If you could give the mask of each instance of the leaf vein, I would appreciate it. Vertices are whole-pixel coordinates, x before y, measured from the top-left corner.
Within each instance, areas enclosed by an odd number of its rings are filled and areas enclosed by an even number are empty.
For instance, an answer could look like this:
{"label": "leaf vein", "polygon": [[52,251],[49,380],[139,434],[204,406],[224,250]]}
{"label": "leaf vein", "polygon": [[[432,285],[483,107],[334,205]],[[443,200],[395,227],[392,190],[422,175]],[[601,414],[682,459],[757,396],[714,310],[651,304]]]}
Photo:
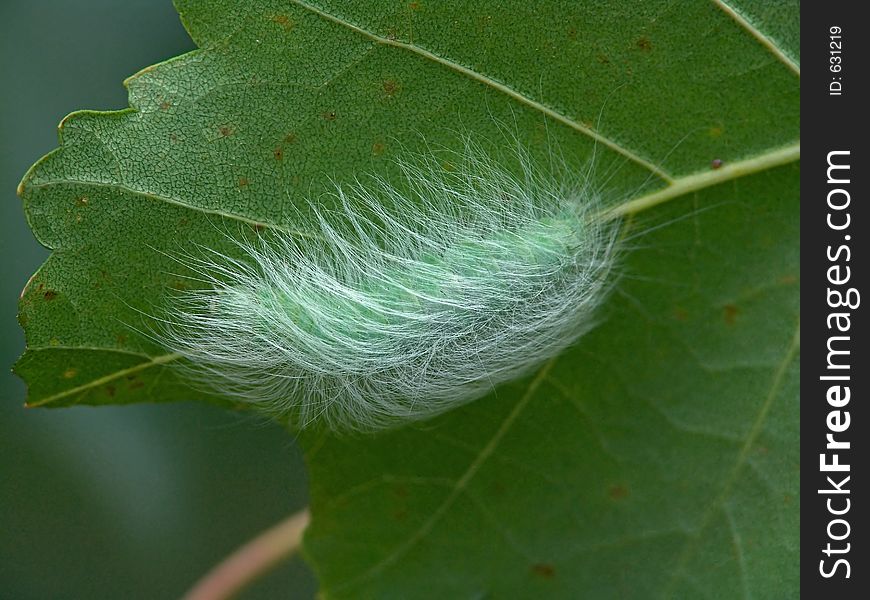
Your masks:
{"label": "leaf vein", "polygon": [[64,398],[83,392],[87,392],[95,388],[128,375],[143,371],[151,367],[165,364],[178,359],[182,356],[177,353],[167,353],[169,354],[160,355],[138,364],[131,367],[113,372],[80,385],[40,399],[34,402],[28,402],[26,406],[31,407],[43,406]]}
{"label": "leaf vein", "polygon": [[446,514],[496,449],[513,424],[531,401],[539,386],[545,379],[558,358],[552,359],[541,368],[530,383],[524,395],[513,407],[494,434],[473,460],[452,488],[444,500],[428,519],[406,540],[397,546],[381,560],[360,575],[344,583],[335,589],[345,589],[373,577],[403,557],[418,543],[427,536],[441,519]]}
{"label": "leaf vein", "polygon": [[606,219],[619,218],[646,210],[686,194],[769,169],[791,163],[800,159],[800,142],[796,143],[740,161],[725,165],[715,170],[705,171],[679,178],[667,187],[623,203],[603,212],[601,216]]}
{"label": "leaf vein", "polygon": [[561,123],[589,137],[643,167],[667,183],[673,182],[672,175],[651,162],[618,143],[591,128],[580,123],[551,107],[522,93],[503,83],[475,71],[448,58],[440,56],[417,45],[383,37],[363,27],[300,0],[290,0],[295,4],[327,20],[347,28],[380,44],[402,49],[446,67],[471,79],[492,88],[517,101],[528,106]]}
{"label": "leaf vein", "polygon": [[787,370],[799,352],[800,344],[800,325],[798,321],[793,337],[780,364],[776,370],[772,379],[770,389],[755,418],[720,493],[715,497],[702,517],[698,527],[693,536],[688,539],[681,552],[673,569],[670,581],[666,588],[665,597],[671,596],[680,577],[685,575],[685,567],[695,547],[700,540],[701,534],[710,524],[718,511],[723,508],[750,457],[751,451],[761,432],[770,410],[782,387]]}
{"label": "leaf vein", "polygon": [[65,180],[46,180],[31,184],[28,188],[37,189],[51,186],[78,185],[107,188],[152,200],[156,200],[195,211],[245,223],[253,226],[270,228],[291,235],[303,237],[319,237],[311,233],[289,228],[276,223],[248,218],[237,214],[215,209],[192,205],[183,200],[134,188],[122,183],[83,180],[79,179],[67,179]]}
{"label": "leaf vein", "polygon": [[748,32],[755,38],[770,52],[781,62],[785,65],[799,77],[800,75],[800,67],[798,63],[785,53],[785,51],[778,47],[774,41],[763,33],[758,27],[723,0],[712,0],[714,4]]}

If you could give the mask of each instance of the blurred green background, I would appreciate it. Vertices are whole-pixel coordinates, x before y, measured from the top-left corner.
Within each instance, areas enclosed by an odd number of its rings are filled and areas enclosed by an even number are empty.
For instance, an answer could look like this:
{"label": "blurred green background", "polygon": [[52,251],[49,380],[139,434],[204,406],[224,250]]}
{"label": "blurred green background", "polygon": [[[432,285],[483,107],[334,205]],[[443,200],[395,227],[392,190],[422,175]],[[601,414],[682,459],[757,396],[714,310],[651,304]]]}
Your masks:
{"label": "blurred green background", "polygon": [[[119,109],[128,106],[122,80],[142,68],[194,48],[169,0],[0,0],[0,351],[0,600],[177,598],[206,571],[242,543],[307,503],[303,464],[292,436],[270,423],[194,403],[48,410],[23,408],[25,387],[8,369],[23,349],[24,339],[16,320],[16,299],[26,280],[48,255],[29,232],[15,188],[29,165],[57,145],[56,125],[65,114],[78,109]],[[312,576],[298,558],[288,562],[244,592],[241,599],[311,598],[317,586]]]}

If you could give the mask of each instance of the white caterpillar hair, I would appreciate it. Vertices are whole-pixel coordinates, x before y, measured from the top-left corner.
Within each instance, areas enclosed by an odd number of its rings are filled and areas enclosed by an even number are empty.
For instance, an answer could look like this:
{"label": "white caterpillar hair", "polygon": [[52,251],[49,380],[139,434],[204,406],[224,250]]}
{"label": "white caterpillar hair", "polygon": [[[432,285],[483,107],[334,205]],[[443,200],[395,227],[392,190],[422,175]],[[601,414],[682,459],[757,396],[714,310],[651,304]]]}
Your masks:
{"label": "white caterpillar hair", "polygon": [[375,430],[432,416],[486,394],[498,384],[522,376],[571,344],[593,324],[593,314],[606,292],[614,255],[615,227],[595,217],[599,205],[588,187],[562,183],[559,176],[535,167],[527,152],[519,150],[519,168],[512,171],[470,142],[449,166],[430,155],[399,161],[403,181],[399,187],[375,177],[337,188],[328,202],[309,201],[308,237],[281,234],[252,241],[236,239],[242,259],[211,252],[183,259],[207,281],[205,289],[181,293],[159,335],[165,346],[183,355],[196,380],[302,427],[319,422],[334,430]]}

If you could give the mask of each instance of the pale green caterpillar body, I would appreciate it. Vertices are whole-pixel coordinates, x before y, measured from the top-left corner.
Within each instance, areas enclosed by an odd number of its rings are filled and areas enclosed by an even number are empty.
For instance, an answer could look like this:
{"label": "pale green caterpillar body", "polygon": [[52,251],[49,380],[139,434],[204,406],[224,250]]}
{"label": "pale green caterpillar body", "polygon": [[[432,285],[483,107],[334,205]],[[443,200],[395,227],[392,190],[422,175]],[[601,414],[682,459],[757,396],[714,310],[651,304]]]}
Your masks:
{"label": "pale green caterpillar body", "polygon": [[586,187],[575,188],[534,167],[522,151],[518,176],[471,143],[450,167],[430,156],[400,162],[404,185],[397,187],[377,178],[338,187],[330,203],[311,201],[306,236],[282,234],[255,242],[236,240],[244,259],[209,253],[191,265],[210,284],[204,289],[186,293],[171,310],[161,337],[164,344],[187,359],[188,370],[201,382],[302,427],[319,422],[334,430],[369,431],[427,418],[484,395],[500,383],[522,376],[568,347],[593,325],[595,312],[608,288],[615,252],[615,228],[595,216],[599,204]]}

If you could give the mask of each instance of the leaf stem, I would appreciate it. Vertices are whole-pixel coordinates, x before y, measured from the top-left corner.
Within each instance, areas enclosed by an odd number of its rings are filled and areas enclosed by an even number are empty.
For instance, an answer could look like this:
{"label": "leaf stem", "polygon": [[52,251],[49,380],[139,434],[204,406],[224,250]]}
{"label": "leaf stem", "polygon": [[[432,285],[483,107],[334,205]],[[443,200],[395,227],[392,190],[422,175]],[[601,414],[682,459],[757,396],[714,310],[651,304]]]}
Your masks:
{"label": "leaf stem", "polygon": [[200,579],[183,598],[183,600],[226,600],[232,597],[253,581],[299,550],[304,532],[310,520],[310,511],[306,508],[273,526],[239,548]]}

